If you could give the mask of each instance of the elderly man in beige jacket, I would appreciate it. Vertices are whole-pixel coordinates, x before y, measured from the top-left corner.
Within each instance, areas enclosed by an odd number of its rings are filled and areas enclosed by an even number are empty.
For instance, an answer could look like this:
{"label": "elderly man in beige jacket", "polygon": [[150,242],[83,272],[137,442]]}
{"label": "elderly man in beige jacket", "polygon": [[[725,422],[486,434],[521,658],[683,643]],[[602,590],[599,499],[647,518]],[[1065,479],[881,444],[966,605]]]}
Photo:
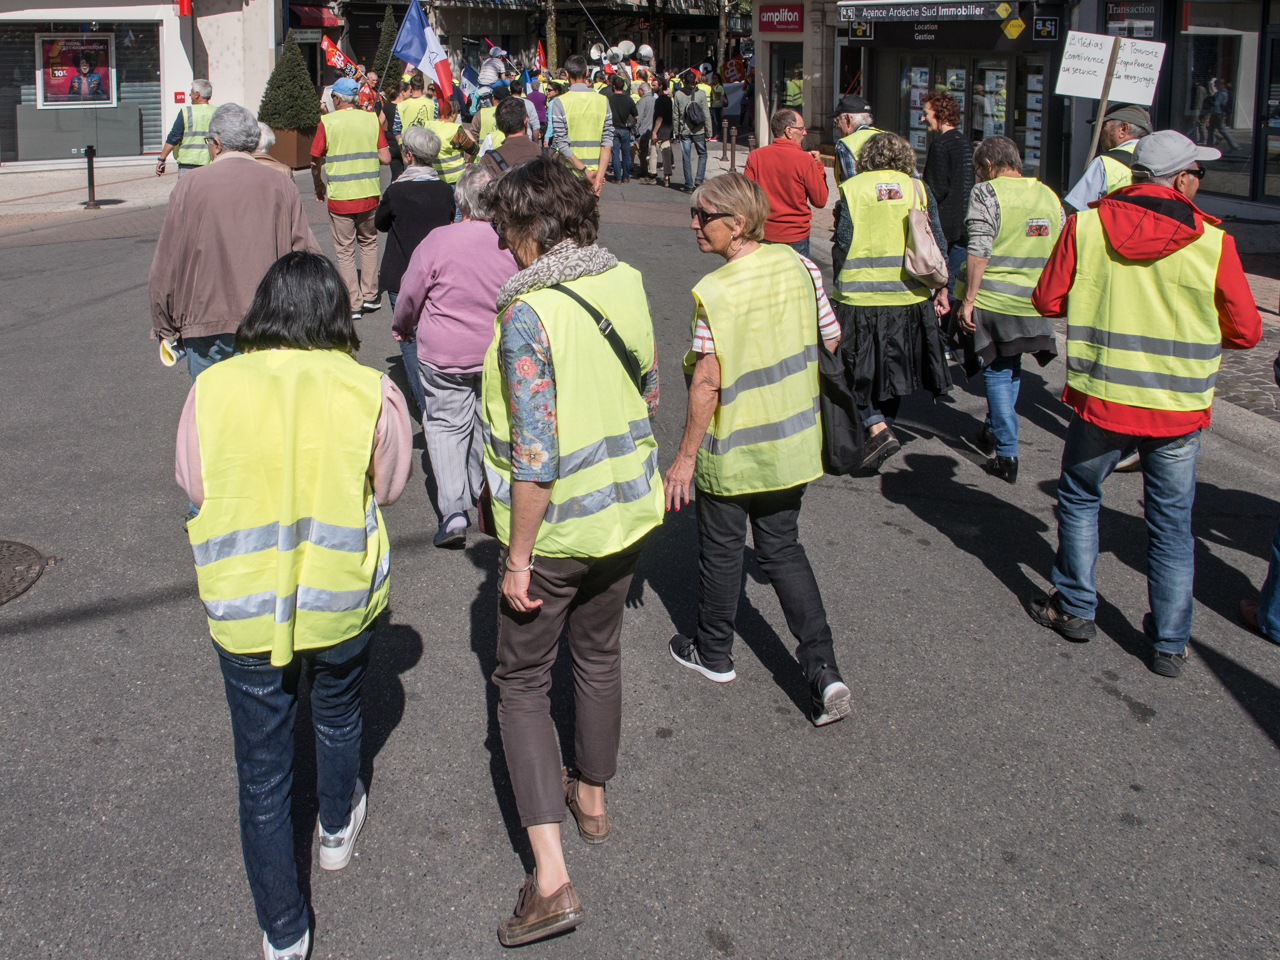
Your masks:
{"label": "elderly man in beige jacket", "polygon": [[189,172],[174,187],[150,272],[149,285],[153,337],[185,348],[190,378],[233,353],[235,332],[246,312],[262,277],[278,258],[292,251],[321,252],[308,224],[299,192],[291,180],[262,165],[252,155],[261,138],[257,120],[248,109],[234,103],[221,105],[210,119],[207,140],[212,163]]}

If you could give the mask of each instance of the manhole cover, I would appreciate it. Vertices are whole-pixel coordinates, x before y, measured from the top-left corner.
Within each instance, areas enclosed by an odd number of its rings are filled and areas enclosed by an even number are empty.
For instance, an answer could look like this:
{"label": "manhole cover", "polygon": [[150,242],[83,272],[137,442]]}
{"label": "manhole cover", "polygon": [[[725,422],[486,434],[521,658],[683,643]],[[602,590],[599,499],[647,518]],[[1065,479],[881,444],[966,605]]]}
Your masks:
{"label": "manhole cover", "polygon": [[32,585],[40,576],[45,566],[45,560],[38,551],[22,543],[0,540],[0,605],[4,604],[20,595]]}

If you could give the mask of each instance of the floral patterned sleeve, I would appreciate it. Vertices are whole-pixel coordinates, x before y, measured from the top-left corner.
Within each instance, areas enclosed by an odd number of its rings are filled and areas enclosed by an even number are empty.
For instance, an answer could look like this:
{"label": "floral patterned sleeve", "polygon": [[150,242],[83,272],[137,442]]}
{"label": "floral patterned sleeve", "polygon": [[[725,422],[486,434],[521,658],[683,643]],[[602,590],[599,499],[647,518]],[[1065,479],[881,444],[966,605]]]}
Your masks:
{"label": "floral patterned sleeve", "polygon": [[518,299],[509,306],[502,317],[499,346],[500,362],[510,397],[512,428],[512,476],[513,480],[551,482],[558,476],[558,443],[555,378],[548,337],[535,311]]}

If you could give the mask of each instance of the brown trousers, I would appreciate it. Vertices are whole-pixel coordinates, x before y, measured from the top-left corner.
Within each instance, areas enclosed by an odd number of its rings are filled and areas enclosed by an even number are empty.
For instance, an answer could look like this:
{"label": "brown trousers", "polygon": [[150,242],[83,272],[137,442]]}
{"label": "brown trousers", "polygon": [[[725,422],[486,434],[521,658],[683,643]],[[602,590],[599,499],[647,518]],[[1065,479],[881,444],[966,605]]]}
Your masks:
{"label": "brown trousers", "polygon": [[[352,311],[360,310],[364,302],[372,302],[377,299],[379,282],[378,267],[377,231],[374,225],[375,209],[352,214],[329,213],[335,250],[336,267],[348,291]],[[360,271],[357,277],[355,254],[358,245],[360,253]]]}
{"label": "brown trousers", "polygon": [[551,670],[557,656],[561,632],[567,622],[575,692],[575,767],[583,777],[603,784],[616,773],[621,721],[621,635],[624,605],[640,551],[640,543],[625,551],[603,558],[537,558],[528,591],[530,599],[541,599],[544,605],[531,615],[514,612],[500,597],[497,663],[493,678],[500,692],[498,716],[504,751],[522,826],[564,821],[566,814],[558,739],[550,711]]}

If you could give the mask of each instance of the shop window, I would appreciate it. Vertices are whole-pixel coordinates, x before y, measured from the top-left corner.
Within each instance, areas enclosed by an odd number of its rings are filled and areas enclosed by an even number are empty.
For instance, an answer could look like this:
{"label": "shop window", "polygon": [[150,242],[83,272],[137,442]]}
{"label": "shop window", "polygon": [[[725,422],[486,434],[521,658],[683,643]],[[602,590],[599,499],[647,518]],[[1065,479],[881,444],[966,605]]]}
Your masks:
{"label": "shop window", "polygon": [[1014,100],[1011,110],[1014,122],[1014,138],[1023,157],[1023,176],[1040,177],[1042,161],[1046,92],[1044,88],[1046,67],[1045,56],[1018,56],[1017,61],[1017,78]]}
{"label": "shop window", "polygon": [[1180,29],[1175,38],[1173,54],[1173,96],[1170,125],[1202,145],[1214,146],[1223,152],[1221,160],[1205,163],[1208,172],[1201,185],[1204,190],[1248,198],[1253,170],[1254,122],[1254,90],[1259,54],[1260,3],[1245,2],[1182,2],[1180,6]]}

